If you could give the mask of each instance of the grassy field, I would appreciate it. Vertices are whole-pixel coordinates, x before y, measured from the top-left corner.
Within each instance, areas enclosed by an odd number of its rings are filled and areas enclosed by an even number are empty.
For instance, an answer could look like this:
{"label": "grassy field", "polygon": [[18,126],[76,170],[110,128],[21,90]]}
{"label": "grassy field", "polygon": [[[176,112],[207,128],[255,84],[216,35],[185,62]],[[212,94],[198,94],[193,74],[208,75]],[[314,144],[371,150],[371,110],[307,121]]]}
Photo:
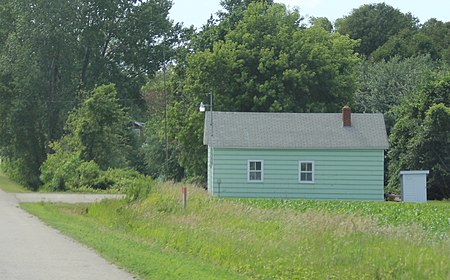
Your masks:
{"label": "grassy field", "polygon": [[404,225],[412,225],[419,226],[429,233],[443,238],[448,237],[450,230],[450,201],[430,201],[426,204],[414,203],[381,202],[361,201],[339,201],[299,200],[267,199],[235,199],[235,201],[242,204],[264,209],[294,210],[299,212],[316,211],[333,214],[356,215],[369,217],[380,226],[387,225],[395,226]]}
{"label": "grassy field", "polygon": [[28,190],[11,180],[5,175],[1,169],[0,170],[0,189],[1,189],[6,192],[12,192],[16,193],[29,192],[29,190]]}
{"label": "grassy field", "polygon": [[[226,200],[209,197],[203,190],[192,187],[188,189],[188,209],[182,209],[180,185],[165,184],[154,189],[150,197],[138,203],[128,204],[124,201],[110,201],[91,205],[25,204],[24,208],[65,233],[94,248],[107,258],[144,279],[450,279],[450,241],[442,228],[436,229],[428,228],[419,222],[406,220],[398,223],[383,223],[375,216],[367,214],[367,210],[358,210],[363,206],[359,202],[347,204],[348,211],[327,209],[322,206],[300,206],[303,201],[291,201],[293,206],[287,206],[287,202],[272,200]],[[409,204],[398,204],[395,211],[402,217],[408,217],[411,210]],[[435,218],[427,209],[422,216],[429,215],[430,219]],[[442,204],[444,211],[450,209],[450,205]],[[429,205],[417,205],[418,209]]]}

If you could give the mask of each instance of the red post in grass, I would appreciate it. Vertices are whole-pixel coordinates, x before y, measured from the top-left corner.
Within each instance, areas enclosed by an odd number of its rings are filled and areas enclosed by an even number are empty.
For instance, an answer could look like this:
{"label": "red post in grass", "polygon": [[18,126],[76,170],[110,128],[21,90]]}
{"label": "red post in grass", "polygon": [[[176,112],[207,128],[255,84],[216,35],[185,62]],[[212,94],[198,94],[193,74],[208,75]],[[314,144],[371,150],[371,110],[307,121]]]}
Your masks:
{"label": "red post in grass", "polygon": [[183,205],[184,209],[186,209],[187,203],[187,188],[183,186],[182,188],[183,200]]}

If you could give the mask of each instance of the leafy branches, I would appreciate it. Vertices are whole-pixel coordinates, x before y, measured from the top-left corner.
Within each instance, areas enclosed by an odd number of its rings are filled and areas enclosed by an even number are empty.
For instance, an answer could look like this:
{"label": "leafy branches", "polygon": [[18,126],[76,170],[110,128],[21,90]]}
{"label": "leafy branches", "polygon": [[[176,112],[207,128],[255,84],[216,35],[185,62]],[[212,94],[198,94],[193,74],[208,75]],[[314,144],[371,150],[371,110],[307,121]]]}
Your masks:
{"label": "leafy branches", "polygon": [[399,105],[396,109],[399,119],[394,126],[390,138],[391,146],[388,155],[390,161],[389,170],[389,188],[392,189],[398,187],[398,175],[400,170],[408,170],[421,169],[430,170],[428,181],[428,197],[432,199],[441,199],[450,197],[450,98],[450,77],[447,76],[436,81],[428,83],[419,93],[417,101],[414,103]]}
{"label": "leafy branches", "polygon": [[102,177],[103,171],[113,168],[129,168],[129,156],[131,152],[131,120],[128,115],[117,102],[116,91],[113,84],[101,86],[93,90],[80,107],[70,113],[66,128],[66,134],[60,139],[50,145],[53,151],[41,167],[42,174],[41,178],[47,189],[56,190],[77,189],[81,187],[89,187],[99,189],[105,189],[111,187],[110,179]]}

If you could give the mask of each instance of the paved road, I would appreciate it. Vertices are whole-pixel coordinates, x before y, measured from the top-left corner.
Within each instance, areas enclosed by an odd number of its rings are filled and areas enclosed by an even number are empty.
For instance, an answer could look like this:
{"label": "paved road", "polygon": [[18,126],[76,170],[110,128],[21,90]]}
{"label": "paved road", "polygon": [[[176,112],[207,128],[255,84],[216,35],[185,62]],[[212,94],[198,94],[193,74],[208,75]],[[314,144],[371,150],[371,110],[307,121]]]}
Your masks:
{"label": "paved road", "polygon": [[52,202],[75,203],[91,203],[100,201],[104,199],[116,199],[123,198],[125,195],[117,194],[76,194],[54,193],[15,193],[14,195],[19,202]]}
{"label": "paved road", "polygon": [[134,279],[129,274],[107,262],[91,250],[45,225],[38,219],[19,208],[18,199],[14,194],[8,194],[0,190],[0,280],[57,280],[62,279],[69,280],[73,279],[80,280],[115,280]]}

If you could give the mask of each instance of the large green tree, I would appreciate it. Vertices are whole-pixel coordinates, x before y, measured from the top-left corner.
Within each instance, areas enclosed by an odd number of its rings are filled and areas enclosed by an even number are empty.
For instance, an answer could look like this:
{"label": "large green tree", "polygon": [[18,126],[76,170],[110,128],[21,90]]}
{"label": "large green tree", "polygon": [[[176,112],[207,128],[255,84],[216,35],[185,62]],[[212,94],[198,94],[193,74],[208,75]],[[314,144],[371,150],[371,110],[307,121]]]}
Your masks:
{"label": "large green tree", "polygon": [[85,161],[93,161],[99,165],[102,169],[106,169],[110,167],[117,168],[129,166],[127,158],[130,151],[131,134],[131,119],[117,100],[117,93],[113,84],[97,87],[79,107],[69,115],[66,127],[66,131],[67,135],[62,138],[62,142],[66,144],[68,149],[72,149],[80,152],[81,159]]}
{"label": "large green tree", "polygon": [[330,33],[321,28],[304,28],[301,24],[301,17],[297,11],[288,11],[285,6],[278,4],[269,5],[255,2],[250,4],[245,12],[242,20],[226,35],[224,40],[216,42],[212,50],[199,51],[192,54],[188,59],[187,74],[184,91],[197,97],[200,92],[205,93],[211,91],[215,94],[215,106],[219,109],[242,111],[330,112],[339,110],[342,104],[350,102],[356,86],[354,82],[356,66],[359,59],[352,53],[356,43],[344,36]]}
{"label": "large green tree", "polygon": [[361,41],[358,51],[361,55],[368,57],[379,47],[389,40],[389,38],[406,29],[413,29],[417,28],[417,20],[410,13],[404,14],[397,9],[384,3],[380,3],[376,4],[366,4],[352,10],[350,14],[340,19],[336,20],[336,29],[339,33],[348,35],[351,39],[357,39]]}
{"label": "large green tree", "polygon": [[[231,25],[227,24],[226,34],[210,48],[194,48],[192,52],[188,53],[184,62],[177,65],[174,78],[179,78],[170,104],[169,117],[169,135],[177,144],[179,162],[186,172],[186,176],[205,176],[205,149],[202,144],[203,115],[198,112],[198,104],[202,101],[208,102],[207,93],[213,93],[214,110],[246,111],[299,112],[336,112],[345,104],[352,103],[356,84],[356,68],[360,59],[352,52],[357,43],[345,36],[327,31],[321,27],[307,28],[301,24],[302,18],[297,10],[288,10],[284,5],[267,3],[263,1],[254,1],[247,6],[240,20]],[[211,35],[203,32],[204,37]]]}

